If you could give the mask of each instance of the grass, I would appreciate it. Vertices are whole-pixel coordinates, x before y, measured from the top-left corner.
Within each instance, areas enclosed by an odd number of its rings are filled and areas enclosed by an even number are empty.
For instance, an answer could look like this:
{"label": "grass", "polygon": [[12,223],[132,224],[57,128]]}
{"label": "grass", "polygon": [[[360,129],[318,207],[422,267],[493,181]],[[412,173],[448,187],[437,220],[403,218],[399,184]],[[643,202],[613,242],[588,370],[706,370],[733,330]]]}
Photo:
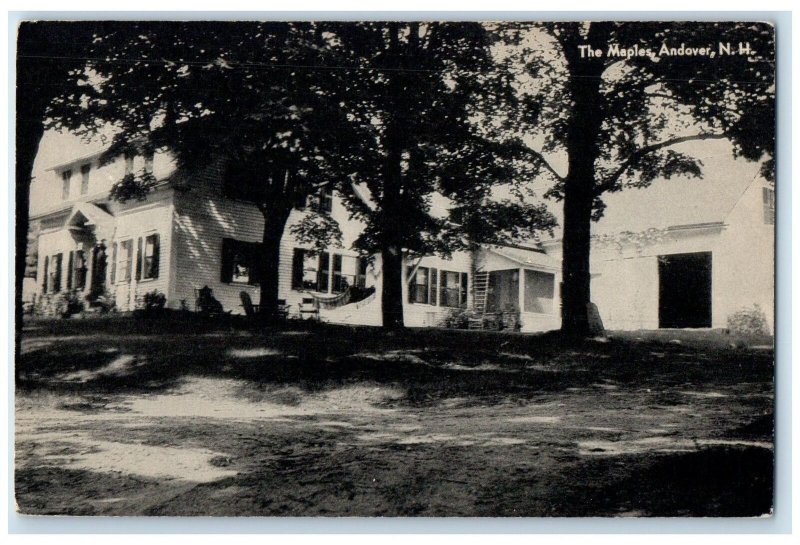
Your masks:
{"label": "grass", "polygon": [[[567,342],[555,334],[531,335],[413,328],[397,332],[312,323],[289,323],[260,328],[234,317],[221,322],[180,315],[142,321],[125,318],[31,322],[24,331],[17,375],[17,500],[22,512],[76,514],[486,516],[614,516],[637,515],[756,516],[771,509],[773,360],[769,339],[735,340],[721,332],[646,332],[612,334],[610,341]],[[153,472],[147,463],[155,456],[163,472]]]}

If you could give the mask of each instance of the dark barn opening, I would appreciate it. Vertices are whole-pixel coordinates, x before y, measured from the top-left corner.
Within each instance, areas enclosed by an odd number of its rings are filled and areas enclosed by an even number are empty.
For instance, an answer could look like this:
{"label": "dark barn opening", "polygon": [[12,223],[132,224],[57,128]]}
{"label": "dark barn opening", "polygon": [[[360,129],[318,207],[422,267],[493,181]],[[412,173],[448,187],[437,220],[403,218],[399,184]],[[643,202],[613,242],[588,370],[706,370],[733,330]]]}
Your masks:
{"label": "dark barn opening", "polygon": [[692,328],[711,327],[712,313],[711,309],[712,263],[712,254],[707,252],[659,256],[659,328]]}

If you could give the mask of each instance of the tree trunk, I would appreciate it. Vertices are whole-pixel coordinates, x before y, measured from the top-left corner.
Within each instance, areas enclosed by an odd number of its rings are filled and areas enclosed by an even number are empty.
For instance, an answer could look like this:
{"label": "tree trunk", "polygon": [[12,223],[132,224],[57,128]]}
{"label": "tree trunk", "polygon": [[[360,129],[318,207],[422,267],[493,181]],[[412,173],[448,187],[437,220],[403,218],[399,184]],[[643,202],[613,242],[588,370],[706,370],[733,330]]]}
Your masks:
{"label": "tree trunk", "polygon": [[590,331],[588,319],[588,305],[591,300],[590,285],[590,254],[592,198],[577,191],[565,191],[564,206],[564,233],[562,243],[562,287],[561,291],[562,303],[561,313],[562,319],[561,331],[566,335],[580,337],[587,337]]}
{"label": "tree trunk", "polygon": [[404,327],[402,288],[402,271],[403,261],[401,249],[388,245],[383,247],[381,251],[382,265],[382,287],[381,298],[383,327],[389,329],[399,329]]}
{"label": "tree trunk", "polygon": [[[591,298],[590,256],[591,226],[595,184],[595,163],[599,154],[598,138],[604,115],[601,91],[602,77],[605,67],[603,58],[579,58],[577,42],[563,44],[570,75],[568,86],[573,103],[570,115],[566,138],[569,169],[564,185],[564,214],[562,248],[562,321],[561,332],[572,337],[587,337],[590,333],[588,309]],[[606,23],[593,23],[587,40],[596,47],[605,47],[611,27]]]}
{"label": "tree trunk", "polygon": [[[29,89],[17,89],[17,111],[16,126],[15,205],[15,354],[19,354],[21,335],[23,323],[22,294],[26,264],[29,223],[30,185],[34,163],[44,131],[43,121],[45,110],[45,103],[36,97],[24,96],[32,94]],[[15,379],[19,382],[18,366],[15,365]]]}
{"label": "tree trunk", "polygon": [[280,262],[280,248],[281,242],[291,210],[290,206],[286,210],[263,209],[264,221],[264,227],[262,239],[262,248],[259,254],[258,278],[260,285],[260,298],[259,302],[262,313],[266,316],[275,316],[278,307]]}

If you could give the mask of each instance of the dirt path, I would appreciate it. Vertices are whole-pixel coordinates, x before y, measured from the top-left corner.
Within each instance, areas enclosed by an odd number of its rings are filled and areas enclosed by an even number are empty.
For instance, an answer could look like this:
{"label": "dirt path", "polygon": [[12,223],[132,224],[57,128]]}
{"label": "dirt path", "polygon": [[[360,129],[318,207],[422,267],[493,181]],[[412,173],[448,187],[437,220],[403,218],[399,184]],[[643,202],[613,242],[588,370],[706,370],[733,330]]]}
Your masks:
{"label": "dirt path", "polygon": [[[189,376],[175,387],[153,394],[80,395],[39,391],[18,395],[16,406],[17,500],[24,512],[85,514],[326,515],[510,515],[514,516],[688,514],[703,508],[703,499],[677,498],[667,509],[657,497],[670,489],[675,478],[694,471],[706,472],[706,494],[730,487],[731,474],[715,476],[706,470],[724,459],[751,465],[771,459],[771,440],[763,435],[736,432],[770,411],[771,393],[769,384],[743,383],[701,388],[691,384],[677,384],[668,391],[639,388],[606,379],[558,392],[544,392],[518,400],[513,394],[487,405],[466,397],[449,397],[434,406],[415,408],[398,403],[406,394],[401,386],[364,382],[312,392],[290,385],[255,384],[246,380]],[[103,368],[60,376],[61,380],[85,382],[105,373],[123,373],[137,361],[118,358]],[[727,509],[734,513],[750,507],[750,500],[726,503],[717,497],[705,503],[706,510]],[[768,466],[734,486],[756,487]],[[657,471],[650,482],[640,482],[646,472]]]}

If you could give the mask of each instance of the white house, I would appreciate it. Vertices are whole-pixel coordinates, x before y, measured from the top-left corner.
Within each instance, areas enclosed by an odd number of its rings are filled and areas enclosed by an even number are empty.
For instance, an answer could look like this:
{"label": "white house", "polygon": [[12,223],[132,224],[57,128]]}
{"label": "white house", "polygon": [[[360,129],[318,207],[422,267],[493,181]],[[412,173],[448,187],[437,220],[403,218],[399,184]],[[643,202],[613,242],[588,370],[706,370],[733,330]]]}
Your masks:
{"label": "white house", "polygon": [[[114,296],[118,310],[125,311],[140,307],[144,293],[156,291],[165,294],[168,308],[195,310],[199,289],[208,286],[226,311],[243,314],[241,292],[246,292],[257,302],[260,291],[253,274],[254,256],[260,246],[264,219],[255,205],[226,195],[220,165],[212,165],[194,179],[186,180],[167,151],[147,157],[122,156],[101,167],[98,153],[56,164],[34,181],[30,220],[39,222],[37,288],[40,297],[75,289],[91,301],[105,293]],[[404,323],[410,326],[435,326],[453,309],[470,307],[485,312],[503,311],[519,312],[522,331],[537,331],[558,328],[559,262],[532,246],[482,248],[475,253],[457,252],[449,260],[434,256],[406,260],[403,272]],[[339,198],[324,191],[308,204],[334,216],[344,234],[343,246],[314,256],[290,234],[290,227],[308,211],[293,210],[281,244],[279,294],[288,306],[290,315],[298,316],[304,301],[312,300],[322,319],[340,323],[380,325],[380,298],[373,295],[349,303],[342,295],[355,285],[364,294],[381,289],[381,264],[378,256],[370,264],[349,248],[363,226],[349,218]],[[125,175],[142,170],[152,173],[158,183],[144,201],[113,202],[107,198],[111,186]]]}
{"label": "white house", "polygon": [[[259,289],[252,274],[253,257],[261,240],[263,217],[253,204],[226,196],[220,168],[214,165],[190,181],[177,171],[169,152],[147,157],[123,157],[100,167],[98,153],[60,162],[33,180],[31,220],[40,223],[36,291],[46,296],[66,290],[78,290],[91,299],[106,291],[114,295],[118,310],[131,310],[141,305],[143,293],[155,291],[165,294],[168,307],[195,310],[198,290],[207,285],[226,310],[242,314],[241,291],[258,301]],[[774,190],[759,175],[758,164],[732,160],[728,144],[716,143],[705,147],[703,179],[659,180],[646,189],[630,189],[606,196],[607,209],[602,220],[593,225],[591,295],[607,328],[624,330],[681,327],[725,327],[731,313],[759,305],[772,328],[774,301]],[[434,256],[406,260],[403,270],[405,324],[412,326],[437,326],[452,309],[471,308],[481,312],[518,311],[522,331],[541,331],[560,328],[559,304],[560,296],[561,241],[557,233],[553,239],[525,247],[483,247],[474,253],[456,252],[450,260]],[[336,218],[344,234],[343,246],[314,256],[286,230],[281,244],[279,295],[297,316],[304,301],[312,300],[322,319],[340,323],[380,325],[380,298],[374,294],[353,302],[344,295],[350,286],[362,288],[362,296],[381,289],[381,263],[377,255],[370,265],[349,248],[363,226],[351,220],[337,196],[325,192],[309,203]],[[145,201],[115,202],[108,199],[109,188],[128,172],[151,171],[159,183]],[[293,210],[289,226],[301,219],[306,210]]]}
{"label": "white house", "polygon": [[[719,142],[703,146],[704,152],[698,154],[703,164],[703,178],[659,180],[644,189],[630,189],[603,197],[607,205],[603,219],[592,225],[591,294],[606,328],[621,330],[669,328],[725,328],[730,314],[758,305],[765,314],[769,327],[773,328],[774,302],[774,243],[775,199],[774,188],[759,175],[759,164],[731,158],[730,144]],[[560,236],[543,243],[548,255],[559,262],[561,258]],[[688,143],[684,150],[692,152]]]}

